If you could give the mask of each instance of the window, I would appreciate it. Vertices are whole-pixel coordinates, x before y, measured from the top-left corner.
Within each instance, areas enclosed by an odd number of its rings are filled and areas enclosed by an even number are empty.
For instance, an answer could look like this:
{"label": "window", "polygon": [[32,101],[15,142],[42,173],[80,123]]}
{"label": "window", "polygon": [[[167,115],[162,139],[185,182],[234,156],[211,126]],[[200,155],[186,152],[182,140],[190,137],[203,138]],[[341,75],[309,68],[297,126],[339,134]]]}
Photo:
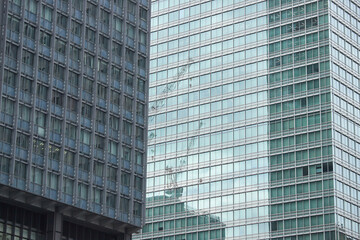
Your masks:
{"label": "window", "polygon": [[35,27],[31,26],[30,24],[24,23],[24,35],[29,38],[33,40],[35,40]]}
{"label": "window", "polygon": [[105,139],[103,137],[96,135],[95,136],[95,144],[94,144],[96,148],[103,150],[104,150],[105,146]]}
{"label": "window", "polygon": [[101,204],[102,204],[102,190],[95,188],[93,188],[93,199],[94,203]]}
{"label": "window", "polygon": [[64,178],[63,181],[63,191],[64,193],[72,196],[73,194],[73,189],[74,181],[70,179],[66,178]]}
{"label": "window", "polygon": [[22,63],[29,65],[29,66],[33,66],[34,64],[34,54],[28,51],[24,50],[23,49]]}
{"label": "window", "polygon": [[146,68],[146,61],[145,57],[143,57],[139,55],[138,58],[138,67],[141,69],[145,70]]}
{"label": "window", "polygon": [[17,58],[17,54],[18,48],[16,45],[11,44],[7,42],[6,41],[5,55],[11,58],[15,59]]}
{"label": "window", "polygon": [[129,49],[126,49],[125,60],[132,64],[134,64],[134,57],[135,53]]}
{"label": "window", "polygon": [[83,156],[79,156],[79,167],[80,169],[85,171],[87,172],[89,171],[90,163],[89,159],[87,157]]}
{"label": "window", "polygon": [[142,191],[142,187],[143,179],[137,176],[134,176],[134,188],[137,190]]}
{"label": "window", "polygon": [[147,34],[145,32],[141,31],[139,31],[139,43],[145,46],[147,45]]}
{"label": "window", "polygon": [[71,32],[75,35],[80,37],[82,32],[82,25],[78,23],[77,22],[72,20],[71,23]]}
{"label": "window", "polygon": [[83,1],[72,1],[72,6],[77,10],[82,11],[83,7]]}
{"label": "window", "polygon": [[38,111],[35,111],[35,124],[39,127],[40,127],[44,128],[46,124],[46,114],[43,113]]}
{"label": "window", "polygon": [[94,43],[95,41],[95,32],[92,30],[88,28],[86,28],[85,35],[85,39],[90,42]]}
{"label": "window", "polygon": [[139,141],[143,142],[144,140],[144,129],[140,127],[136,127],[136,139]]}
{"label": "window", "polygon": [[51,189],[57,190],[58,188],[58,175],[57,175],[53,173],[48,173],[47,182],[47,187]]}
{"label": "window", "polygon": [[106,201],[107,207],[114,208],[115,208],[116,196],[114,194],[108,193],[107,193],[106,197]]}
{"label": "window", "polygon": [[125,172],[122,172],[121,175],[121,184],[125,186],[130,186],[130,174]]}
{"label": "window", "polygon": [[123,160],[127,161],[131,161],[131,149],[125,146],[123,146],[122,157]]}
{"label": "window", "polygon": [[51,118],[50,126],[53,132],[60,134],[62,129],[62,121],[56,118],[52,117]]}
{"label": "window", "polygon": [[70,166],[74,166],[75,160],[75,153],[71,152],[72,151],[65,150],[64,153],[64,163]]}
{"label": "window", "polygon": [[[301,21],[294,23],[293,26],[294,31],[298,31],[306,29],[305,28],[305,21]],[[286,25],[290,27],[292,25],[290,24],[288,25]],[[283,31],[283,27],[282,30]],[[283,33],[285,32],[281,32]]]}
{"label": "window", "polygon": [[9,86],[15,87],[15,82],[16,74],[7,70],[4,70],[4,80],[3,78],[4,83],[8,85]]}
{"label": "window", "polygon": [[318,21],[317,17],[315,17],[313,18],[307,19],[306,22],[306,28],[308,28],[313,27],[318,25]]}
{"label": "window", "polygon": [[6,142],[7,143],[11,143],[12,139],[12,130],[2,126],[0,126],[0,141]]}
{"label": "window", "polygon": [[100,84],[98,84],[97,87],[97,95],[98,97],[103,99],[107,99],[107,88],[104,86]]}
{"label": "window", "polygon": [[[37,154],[41,156],[44,156],[45,152],[45,142],[42,141],[37,139],[34,139],[33,142],[33,151],[36,155]],[[56,147],[57,150],[58,148],[57,155],[58,153],[58,158],[52,158],[59,160],[60,158],[60,152],[59,148]],[[51,157],[50,153],[53,153],[50,150],[53,150],[54,148],[55,147],[50,147],[51,146],[50,144],[49,148],[49,154]]]}
{"label": "window", "polygon": [[131,137],[132,133],[132,124],[126,121],[124,121],[123,124],[123,133],[127,136]]}
{"label": "window", "polygon": [[113,42],[112,47],[112,53],[120,57],[122,56],[122,46],[120,44]]}
{"label": "window", "polygon": [[106,37],[102,35],[99,35],[99,43],[100,47],[106,50],[108,50],[109,43],[109,39]]}
{"label": "window", "polygon": [[81,130],[80,141],[80,142],[84,144],[89,145],[91,144],[91,133],[85,130]]}
{"label": "window", "polygon": [[51,39],[51,35],[48,34],[42,31],[40,31],[40,43],[48,47],[50,47]]}
{"label": "window", "polygon": [[94,170],[93,168],[94,175],[101,177],[103,176],[103,174],[104,164],[100,163],[95,161],[94,164]]}
{"label": "window", "polygon": [[52,103],[57,104],[55,105],[63,106],[63,94],[62,94],[59,92],[53,90],[52,95]]}
{"label": "window", "polygon": [[77,127],[71,124],[67,123],[66,122],[66,127],[65,136],[71,139],[76,140]]}
{"label": "window", "polygon": [[29,122],[31,118],[30,115],[31,117],[31,109],[28,107],[27,107],[24,105],[19,104],[19,119]]}
{"label": "window", "polygon": [[9,0],[9,3],[13,4],[19,7],[21,6],[22,1],[20,0]]}
{"label": "window", "polygon": [[56,22],[57,26],[58,26],[64,29],[67,29],[67,18],[66,16],[59,13],[57,13],[57,17]]}
{"label": "window", "polygon": [[70,0],[59,0],[58,3],[58,9],[60,9],[64,11],[66,11],[68,8],[68,1]]}
{"label": "window", "polygon": [[129,86],[129,87],[133,88],[134,82],[134,76],[130,74],[126,73],[125,81],[125,85]]}
{"label": "window", "polygon": [[14,109],[15,102],[9,99],[3,97],[2,100],[1,107],[1,111],[5,113],[5,114],[12,115],[14,114],[14,111],[15,107]]}
{"label": "window", "polygon": [[114,0],[114,5],[120,8],[124,7],[123,6],[123,0]]}
{"label": "window", "polygon": [[109,127],[115,130],[119,130],[119,118],[118,118],[114,116],[110,115],[109,120]]}
{"label": "window", "polygon": [[142,206],[140,203],[134,202],[134,208],[133,212],[134,216],[136,216],[141,217],[142,209],[141,210]]}
{"label": "window", "polygon": [[125,97],[124,98],[124,109],[127,111],[132,112],[133,100],[131,98]]}
{"label": "window", "polygon": [[134,17],[136,10],[136,4],[131,1],[128,1],[128,7],[127,5],[128,9],[127,10],[130,15],[131,13]]}
{"label": "window", "polygon": [[52,22],[52,14],[53,10],[45,5],[42,5],[42,10],[41,17],[50,22]]}
{"label": "window", "polygon": [[136,105],[136,114],[139,116],[144,117],[145,113],[145,108],[144,104],[143,104],[139,102],[137,102]]}
{"label": "window", "polygon": [[96,110],[96,118],[97,122],[102,123],[100,124],[105,124],[106,122],[106,113],[101,111],[102,110]]}
{"label": "window", "polygon": [[69,84],[75,87],[78,87],[79,85],[79,75],[73,72],[69,71],[68,80]]}
{"label": "window", "polygon": [[103,74],[107,75],[108,73],[108,63],[104,61],[98,60],[98,71]]}
{"label": "window", "polygon": [[94,56],[91,55],[87,53],[86,52],[84,56],[85,60],[85,65],[89,68],[94,68]]}
{"label": "window", "polygon": [[140,19],[146,22],[147,22],[147,10],[141,7],[139,9],[139,15]]}
{"label": "window", "polygon": [[74,112],[76,113],[77,111],[77,107],[78,109],[77,105],[78,101],[77,100],[70,97],[68,97],[67,100],[67,110],[72,111],[70,112]]}
{"label": "window", "polygon": [[300,6],[293,9],[294,16],[296,16],[303,15],[305,12],[304,6]]}
{"label": "window", "polygon": [[121,212],[128,213],[129,211],[129,199],[128,199],[121,197],[120,200],[120,210]]}
{"label": "window", "polygon": [[38,65],[38,70],[42,72],[47,73],[49,74],[50,66],[50,62],[44,58],[40,57],[39,56]]}
{"label": "window", "polygon": [[93,81],[91,81],[91,80],[87,78],[83,78],[83,90],[90,93],[93,93]]}
{"label": "window", "polygon": [[3,173],[9,174],[10,170],[10,159],[6,158],[7,157],[0,156],[0,172]]}
{"label": "window", "polygon": [[116,17],[114,17],[113,22],[113,26],[114,30],[121,33],[122,31],[122,20]]}
{"label": "window", "polygon": [[314,64],[307,66],[307,74],[310,74],[319,72],[319,64],[317,63],[315,64]]}
{"label": "window", "polygon": [[96,18],[96,14],[97,8],[95,5],[89,3],[88,2],[86,11],[87,17]]}
{"label": "window", "polygon": [[92,112],[92,108],[91,106],[86,104],[82,104],[81,114],[83,117],[91,119]]}
{"label": "window", "polygon": [[88,186],[84,184],[80,183],[79,182],[78,189],[78,195],[80,199],[87,199],[88,197]]}
{"label": "window", "polygon": [[76,47],[72,45],[70,45],[70,58],[76,61],[80,60],[80,54],[81,50]]}
{"label": "window", "polygon": [[24,149],[28,149],[29,145],[29,136],[21,133],[17,133],[16,144],[19,147]]}
{"label": "window", "polygon": [[137,90],[140,92],[145,93],[145,81],[140,79],[138,79]]}
{"label": "window", "polygon": [[110,14],[104,10],[102,8],[100,11],[100,21],[102,24],[109,25],[109,18]]}
{"label": "window", "polygon": [[66,51],[66,43],[60,40],[61,39],[56,39],[55,43],[55,47],[56,51],[64,55],[65,55]]}
{"label": "window", "polygon": [[38,84],[37,87],[37,94],[36,92],[37,97],[42,99],[47,100],[48,90],[48,88],[40,84]]}
{"label": "window", "polygon": [[127,36],[132,39],[136,38],[135,37],[135,26],[134,28],[131,24],[127,24],[127,29],[126,27],[127,32]]}
{"label": "window", "polygon": [[280,13],[278,12],[276,13],[270,14],[269,17],[269,21],[270,23],[275,22],[280,20]]}
{"label": "window", "polygon": [[38,13],[37,12],[37,2],[34,0],[24,0],[25,2],[25,9],[34,14]]}
{"label": "window", "polygon": [[120,103],[121,97],[120,93],[117,92],[112,90],[111,93],[111,98],[110,96],[111,103],[115,105],[120,106]]}
{"label": "window", "polygon": [[8,29],[14,32],[15,32],[19,33],[20,30],[20,26],[19,19],[16,18],[9,15],[8,16]]}
{"label": "window", "polygon": [[142,166],[143,164],[143,160],[144,156],[143,153],[135,151],[137,152],[135,152],[136,164]]}
{"label": "window", "polygon": [[296,62],[305,60],[305,51],[300,51],[302,52],[298,52],[294,54],[294,61]]}
{"label": "window", "polygon": [[21,162],[15,161],[15,165],[14,176],[21,179],[26,179],[27,165]]}

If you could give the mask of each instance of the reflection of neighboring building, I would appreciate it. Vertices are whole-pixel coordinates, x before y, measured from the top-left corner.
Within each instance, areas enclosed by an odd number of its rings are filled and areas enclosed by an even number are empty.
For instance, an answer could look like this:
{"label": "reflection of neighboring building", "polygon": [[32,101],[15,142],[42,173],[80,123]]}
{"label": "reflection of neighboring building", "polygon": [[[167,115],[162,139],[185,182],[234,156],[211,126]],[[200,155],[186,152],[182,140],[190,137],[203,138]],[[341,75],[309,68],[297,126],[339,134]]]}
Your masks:
{"label": "reflection of neighboring building", "polygon": [[[266,2],[229,0],[182,1],[161,0],[152,2],[152,32],[150,74],[147,184],[146,223],[142,231],[133,239],[158,239],[167,240],[190,239],[254,239],[269,238],[270,233],[269,182],[268,125],[267,46],[267,23]],[[250,16],[241,15],[246,11],[252,11]]]}
{"label": "reflection of neighboring building", "polygon": [[150,22],[149,1],[113,0],[1,0],[0,7],[0,194],[0,239],[63,240],[127,240],[144,225],[145,199],[145,188],[148,73],[149,27]]}
{"label": "reflection of neighboring building", "polygon": [[[167,190],[163,196],[157,196],[151,199],[147,198],[147,203],[157,202],[174,203],[176,207],[176,211],[180,219],[174,219],[170,216],[169,221],[165,221],[164,224],[159,224],[155,222],[152,224],[146,224],[142,231],[143,238],[156,237],[161,237],[164,239],[171,239],[175,232],[177,233],[179,239],[195,239],[193,240],[201,239],[205,239],[209,234],[217,239],[225,239],[225,229],[226,225],[222,222],[220,216],[205,211],[200,211],[192,206],[188,206],[186,202],[180,200],[182,192],[182,187],[177,189],[173,189]],[[156,222],[156,215],[152,217]],[[151,217],[146,220],[151,221]],[[187,226],[186,230],[182,229]]]}

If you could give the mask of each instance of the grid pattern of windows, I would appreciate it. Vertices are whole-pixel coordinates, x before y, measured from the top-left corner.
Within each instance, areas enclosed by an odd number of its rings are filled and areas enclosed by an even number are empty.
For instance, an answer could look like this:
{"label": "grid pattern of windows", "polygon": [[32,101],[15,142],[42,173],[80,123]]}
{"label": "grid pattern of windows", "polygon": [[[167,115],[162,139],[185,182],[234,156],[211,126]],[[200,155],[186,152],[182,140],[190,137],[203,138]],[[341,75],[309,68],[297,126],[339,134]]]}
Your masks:
{"label": "grid pattern of windows", "polygon": [[1,83],[0,148],[1,165],[0,170],[0,182],[27,191],[140,227],[144,219],[144,200],[146,143],[147,110],[148,63],[149,25],[148,0],[137,1],[127,0],[78,1],[58,0],[27,1],[5,0],[4,4],[7,16],[0,24],[7,31],[0,50],[4,59],[0,74]]}
{"label": "grid pattern of windows", "polygon": [[9,239],[40,240],[44,239],[47,225],[46,220],[46,215],[40,213],[27,210],[17,207],[12,206],[1,202],[0,211],[0,235],[1,239]]}
{"label": "grid pattern of windows", "polygon": [[[152,27],[150,88],[147,179],[147,223],[143,229],[142,234],[134,237],[144,239],[215,239],[236,238],[248,236],[264,236],[269,234],[269,207],[266,203],[270,197],[267,186],[269,177],[268,136],[268,63],[265,59],[268,54],[266,2],[249,2],[245,5],[239,1],[206,1],[202,3],[182,3],[176,7],[172,1],[154,1],[153,6]],[[249,219],[263,219],[255,223]],[[174,235],[173,231],[184,231]]]}
{"label": "grid pattern of windows", "polygon": [[336,192],[335,204],[336,208],[339,213],[336,217],[336,222],[341,226],[343,231],[355,238],[359,238],[359,216],[360,205],[357,200],[360,195],[359,183],[360,177],[359,171],[360,167],[359,143],[360,144],[358,131],[359,123],[359,111],[360,107],[358,99],[360,78],[359,69],[359,48],[360,34],[359,30],[360,24],[360,6],[358,2],[350,1],[332,1],[329,6],[333,13],[329,20],[331,29],[331,33],[330,37],[333,42],[331,52],[333,59],[331,67],[333,71],[332,87],[333,117],[334,130],[333,133],[334,145],[333,149],[334,159],[334,171],[336,175],[334,183]]}
{"label": "grid pattern of windows", "polygon": [[298,1],[284,0],[252,1],[233,0],[225,1],[179,1],[161,0],[152,2],[152,17],[149,104],[147,203],[147,223],[140,234],[134,238],[164,240],[193,239],[336,239],[346,234],[354,238],[359,238],[359,208],[355,199],[359,194],[357,126],[358,111],[359,61],[359,5],[352,1]]}

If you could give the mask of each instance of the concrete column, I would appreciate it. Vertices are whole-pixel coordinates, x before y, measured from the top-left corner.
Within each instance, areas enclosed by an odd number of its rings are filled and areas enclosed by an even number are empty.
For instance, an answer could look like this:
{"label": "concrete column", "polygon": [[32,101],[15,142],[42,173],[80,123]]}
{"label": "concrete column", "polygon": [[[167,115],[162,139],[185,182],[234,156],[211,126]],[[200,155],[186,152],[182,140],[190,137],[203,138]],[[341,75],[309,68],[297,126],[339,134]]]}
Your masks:
{"label": "concrete column", "polygon": [[49,213],[47,217],[47,227],[46,240],[61,240],[62,234],[62,216],[59,212],[55,212],[53,213]]}

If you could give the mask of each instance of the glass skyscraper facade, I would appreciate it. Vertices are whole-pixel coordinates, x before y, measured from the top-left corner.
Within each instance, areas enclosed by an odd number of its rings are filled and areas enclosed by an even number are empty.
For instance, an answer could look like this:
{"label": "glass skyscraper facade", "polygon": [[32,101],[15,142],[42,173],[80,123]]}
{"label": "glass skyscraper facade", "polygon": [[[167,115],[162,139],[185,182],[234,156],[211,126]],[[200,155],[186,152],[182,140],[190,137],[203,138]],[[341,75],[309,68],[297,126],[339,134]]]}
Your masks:
{"label": "glass skyscraper facade", "polygon": [[360,128],[359,82],[360,6],[359,1],[339,0],[302,1],[280,0],[254,1],[232,0],[220,1],[159,0],[152,2],[151,49],[150,71],[146,225],[136,239],[172,240],[197,239],[359,239]]}
{"label": "glass skyscraper facade", "polygon": [[144,224],[145,179],[147,114],[150,8],[149,1],[113,0],[2,0],[0,7],[0,25],[1,29],[0,46],[0,182],[0,239],[127,239]]}

